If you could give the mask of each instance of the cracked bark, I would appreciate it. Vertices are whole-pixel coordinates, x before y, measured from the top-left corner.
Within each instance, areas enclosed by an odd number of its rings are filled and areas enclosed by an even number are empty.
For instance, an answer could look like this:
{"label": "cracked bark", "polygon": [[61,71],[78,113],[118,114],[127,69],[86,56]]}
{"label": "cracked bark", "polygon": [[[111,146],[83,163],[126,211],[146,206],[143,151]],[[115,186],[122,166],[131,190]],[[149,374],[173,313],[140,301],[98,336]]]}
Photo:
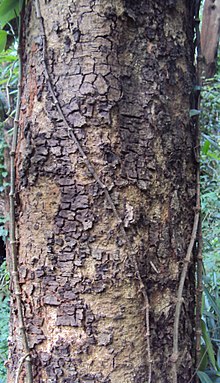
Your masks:
{"label": "cracked bark", "polygon": [[[189,115],[193,84],[193,55],[192,38],[193,9],[190,1],[134,1],[111,0],[87,1],[83,0],[62,2],[56,0],[44,2],[40,0],[45,25],[47,44],[47,62],[55,92],[64,114],[103,183],[107,186],[115,206],[123,222],[127,235],[134,245],[138,263],[150,302],[150,338],[153,363],[153,382],[166,383],[171,381],[172,338],[177,289],[184,258],[190,238],[194,215],[196,180],[196,162],[194,156],[196,129]],[[132,254],[127,251],[114,214],[105,199],[104,192],[90,174],[62,122],[48,90],[42,60],[42,41],[34,8],[28,3],[24,23],[22,97],[20,119],[20,131],[16,158],[17,216],[19,271],[25,320],[32,354],[34,383],[46,382],[79,383],[146,383],[148,370],[143,299],[135,273]],[[192,263],[185,286],[179,338],[180,350],[179,383],[188,382],[193,372],[194,352],[192,343],[194,322],[194,266]],[[11,324],[10,360],[8,383],[13,381],[22,346],[16,343],[17,312],[12,309]],[[24,372],[19,379],[24,382]]]}

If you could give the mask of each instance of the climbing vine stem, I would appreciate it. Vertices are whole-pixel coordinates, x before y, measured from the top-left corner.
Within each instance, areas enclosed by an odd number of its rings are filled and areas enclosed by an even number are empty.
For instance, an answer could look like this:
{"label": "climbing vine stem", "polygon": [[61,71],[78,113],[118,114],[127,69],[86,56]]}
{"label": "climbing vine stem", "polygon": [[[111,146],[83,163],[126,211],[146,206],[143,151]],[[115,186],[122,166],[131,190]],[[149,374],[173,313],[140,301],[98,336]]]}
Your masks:
{"label": "climbing vine stem", "polygon": [[17,382],[24,362],[26,367],[26,379],[27,383],[32,383],[32,370],[30,354],[30,350],[28,342],[27,334],[25,326],[24,319],[21,294],[22,296],[19,280],[18,266],[17,249],[16,227],[15,218],[15,186],[15,158],[19,125],[21,90],[22,67],[21,60],[21,15],[19,21],[19,39],[18,54],[19,66],[18,89],[16,108],[13,129],[13,133],[11,149],[10,154],[10,191],[9,195],[10,209],[10,237],[11,259],[11,265],[10,269],[12,278],[13,287],[13,291],[15,296],[18,319],[18,331],[21,344],[22,344],[24,356],[22,356],[18,364],[19,365],[16,374],[16,378]]}
{"label": "climbing vine stem", "polygon": [[[196,318],[195,323],[196,327],[195,331],[196,335],[196,367],[198,368],[199,364],[200,344],[200,336],[201,332],[200,329],[201,309],[202,287],[202,247],[201,228],[200,209],[201,211],[200,202],[200,166],[199,159],[200,137],[200,129],[198,116],[195,122],[196,134],[196,138],[195,157],[197,166],[196,179],[196,203],[193,227],[191,237],[185,257],[182,271],[180,276],[180,280],[178,288],[174,319],[173,340],[173,351],[171,359],[172,363],[172,376],[173,380],[172,383],[178,383],[178,373],[177,375],[179,358],[179,327],[181,310],[183,299],[183,290],[189,265],[192,259],[192,254],[195,244],[197,244],[196,254],[197,258],[196,260],[197,266],[197,276],[196,308]],[[196,69],[196,77],[197,85],[201,86],[201,45],[200,47],[199,13],[201,1],[197,0],[195,8],[194,19],[195,23],[196,43],[195,45],[197,62]],[[200,92],[198,97],[194,99],[196,109],[199,109],[200,101]]]}
{"label": "climbing vine stem", "polygon": [[174,320],[173,339],[173,346],[172,363],[173,363],[172,367],[173,383],[177,383],[178,382],[177,378],[177,374],[179,354],[179,338],[178,340],[179,330],[180,316],[183,299],[183,290],[184,286],[189,265],[191,261],[192,256],[192,252],[197,238],[198,227],[200,215],[200,174],[198,168],[197,173],[197,198],[195,210],[194,220],[192,232],[190,242],[186,254],[184,261],[183,268],[181,273],[179,285],[177,295],[177,299],[176,303]]}
{"label": "climbing vine stem", "polygon": [[145,313],[146,339],[147,345],[148,378],[147,383],[151,383],[152,373],[152,364],[150,344],[150,333],[149,310],[149,301],[147,292],[141,276],[136,255],[136,251],[133,249],[133,245],[126,232],[123,225],[123,222],[117,210],[107,187],[101,180],[93,165],[89,160],[82,146],[81,146],[73,129],[75,127],[71,127],[66,118],[61,107],[58,99],[55,94],[54,89],[49,73],[47,65],[46,35],[45,32],[44,21],[42,16],[40,7],[39,0],[35,0],[36,16],[39,21],[41,37],[42,39],[42,62],[44,69],[44,73],[52,99],[63,123],[68,132],[69,136],[73,141],[76,146],[79,153],[88,170],[103,191],[106,199],[108,203],[112,210],[125,242],[128,251],[132,252],[136,277],[138,281],[139,285],[139,289],[143,297],[145,303],[144,307]]}
{"label": "climbing vine stem", "polygon": [[[196,369],[198,370],[201,360],[200,362],[201,354],[200,356],[201,346],[201,318],[202,296],[203,289],[202,284],[203,270],[202,257],[202,232],[201,217],[199,221],[198,232],[198,237],[197,258],[197,282],[196,303],[196,321],[195,325],[196,331]],[[197,376],[197,382],[199,382],[199,378]]]}
{"label": "climbing vine stem", "polygon": [[[202,283],[203,274],[202,253],[202,248],[203,244],[202,239],[202,226],[201,217],[200,215],[198,226],[197,240],[196,259],[196,284],[196,312],[195,325],[196,347],[196,370],[198,370],[200,362],[201,340],[201,318],[202,294],[203,290]],[[196,12],[195,23],[196,35],[197,57],[197,68],[196,66],[197,83],[202,90],[202,64],[203,60],[201,51],[200,26],[199,12],[201,3],[199,0]],[[200,125],[200,121],[201,120],[197,119],[197,157],[199,176],[200,178],[200,169],[199,167],[200,163],[199,158],[200,160],[199,148],[200,150],[200,138],[201,132]],[[199,91],[197,102],[197,108],[200,109],[200,104],[201,100],[200,93]],[[196,383],[200,381],[198,376],[196,376]]]}

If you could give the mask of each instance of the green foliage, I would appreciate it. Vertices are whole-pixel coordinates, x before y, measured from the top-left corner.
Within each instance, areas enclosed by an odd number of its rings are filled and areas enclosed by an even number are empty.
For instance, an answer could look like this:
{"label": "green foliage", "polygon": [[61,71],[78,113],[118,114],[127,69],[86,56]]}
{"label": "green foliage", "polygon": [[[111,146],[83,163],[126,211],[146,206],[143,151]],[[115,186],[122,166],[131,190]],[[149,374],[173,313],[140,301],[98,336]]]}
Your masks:
{"label": "green foliage", "polygon": [[[8,174],[4,162],[4,156],[6,148],[10,143],[10,130],[12,133],[13,122],[12,118],[14,114],[17,91],[18,68],[17,51],[17,43],[15,34],[13,37],[14,39],[13,44],[9,49],[5,50],[8,34],[5,30],[0,29],[0,193],[4,193],[6,187],[9,185],[8,180]],[[7,345],[8,333],[9,311],[9,292],[8,288],[9,276],[4,262],[0,267],[0,383],[4,383],[6,380],[6,370],[4,363],[7,359]],[[19,2],[17,1],[5,0],[0,2],[0,24],[2,28],[14,17],[16,12],[18,16],[19,8],[18,9]],[[5,217],[0,216],[0,236],[5,240],[8,234],[5,228]],[[9,5],[15,7],[12,11],[9,9]],[[8,144],[5,139],[7,135]],[[9,29],[13,31],[11,25]]]}
{"label": "green foliage", "polygon": [[201,112],[201,110],[195,109],[191,109],[189,113],[190,117],[196,116],[200,114]]}
{"label": "green foliage", "polygon": [[206,272],[204,279],[203,308],[203,313],[201,325],[202,334],[201,355],[200,370],[198,374],[201,383],[220,383],[220,298],[219,294],[220,288],[219,282],[220,278],[220,228],[219,224],[220,212],[220,191],[219,187],[220,181],[220,128],[219,121],[220,99],[219,91],[220,89],[220,69],[214,78],[205,81],[202,91],[202,95],[200,123],[202,132],[201,143],[201,197],[202,219],[204,265]]}
{"label": "green foliage", "polygon": [[7,40],[7,32],[3,30],[0,30],[0,52],[2,52],[5,48]]}
{"label": "green foliage", "polygon": [[2,0],[0,4],[0,23],[2,28],[10,21],[18,16],[21,10],[22,6],[22,1],[18,0]]}
{"label": "green foliage", "polygon": [[207,373],[200,371],[198,371],[197,374],[199,377],[201,383],[220,383],[220,377],[216,375],[211,373],[208,375]]}
{"label": "green foliage", "polygon": [[220,227],[219,223],[220,215],[220,191],[219,187],[220,183],[220,126],[219,122],[220,100],[220,69],[214,78],[205,81],[202,93],[202,98],[201,107],[202,111],[200,120],[202,132],[201,149],[201,197],[202,217],[203,239],[203,252],[206,272],[211,274],[216,273],[218,278],[220,278],[220,259],[219,255],[220,251]]}
{"label": "green foliage", "polygon": [[[17,91],[18,72],[17,47],[17,41],[15,40],[14,44],[11,48],[4,52],[0,53],[0,193],[4,192],[6,187],[9,186],[8,179],[8,173],[4,162],[5,152],[6,147],[10,144],[10,129],[12,134],[12,128],[13,124],[10,116],[13,116],[15,107]],[[5,218],[0,216],[0,235],[4,240],[7,236],[7,232],[4,228]],[[8,143],[7,143],[5,138],[7,135]]]}
{"label": "green foliage", "polygon": [[22,8],[23,0],[0,0],[0,53],[5,50],[7,43],[8,39],[10,42],[10,36],[15,37],[16,34],[14,29],[12,27],[11,22],[15,19],[17,19],[20,13]]}
{"label": "green foliage", "polygon": [[8,348],[7,344],[8,334],[9,310],[9,291],[8,287],[9,283],[9,274],[6,268],[6,262],[2,262],[4,263],[0,266],[0,383],[1,383],[5,382],[6,370],[4,363],[7,359],[7,352]]}
{"label": "green foliage", "polygon": [[209,276],[204,277],[204,291],[203,295],[202,316],[201,327],[202,333],[201,356],[201,360],[199,369],[198,374],[201,383],[208,383],[212,382],[216,383],[220,383],[220,294],[219,296],[220,287],[216,278],[215,273],[212,278]]}
{"label": "green foliage", "polygon": [[204,81],[201,94],[202,93],[200,121],[202,134],[201,141],[201,197],[202,219],[203,243],[203,253],[205,273],[202,312],[201,330],[202,330],[201,348],[200,365],[198,375],[201,383],[220,383],[220,281],[220,228],[219,224],[220,212],[220,191],[219,187],[220,181],[220,126],[219,122],[220,100],[220,56],[218,56],[218,69],[215,77]]}
{"label": "green foliage", "polygon": [[[9,115],[9,111],[12,117],[14,113],[17,91],[18,65],[17,60],[16,45],[15,41],[15,46],[0,54],[0,193],[4,193],[8,185],[9,187],[8,177],[8,173],[4,162],[5,154],[6,149],[9,144],[10,138],[10,129],[12,133],[12,119]],[[8,234],[7,230],[5,228],[5,222],[7,219],[7,217],[0,216],[0,236],[5,240]],[[8,144],[5,138],[7,136]]]}
{"label": "green foliage", "polygon": [[212,381],[207,374],[201,371],[198,371],[197,374],[199,376],[201,383],[212,383]]}

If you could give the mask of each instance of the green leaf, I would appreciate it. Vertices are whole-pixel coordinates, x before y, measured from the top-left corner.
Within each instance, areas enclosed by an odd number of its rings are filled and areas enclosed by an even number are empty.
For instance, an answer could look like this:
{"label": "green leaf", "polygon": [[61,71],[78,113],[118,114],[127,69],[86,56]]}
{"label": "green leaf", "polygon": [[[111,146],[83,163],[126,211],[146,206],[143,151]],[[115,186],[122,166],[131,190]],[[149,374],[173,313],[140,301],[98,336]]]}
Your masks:
{"label": "green leaf", "polygon": [[0,63],[11,62],[13,62],[17,60],[17,57],[9,54],[5,55],[7,54],[3,55],[0,55]]}
{"label": "green leaf", "polygon": [[200,356],[199,370],[202,371],[204,371],[207,367],[208,363],[208,359],[207,350],[205,346],[203,345],[201,345]]}
{"label": "green leaf", "polygon": [[201,382],[202,383],[212,383],[212,381],[206,373],[201,371],[197,371],[197,374]]}
{"label": "green leaf", "polygon": [[203,314],[205,309],[205,296],[203,292],[202,294],[202,301],[201,310],[201,314]]}
{"label": "green leaf", "polygon": [[4,80],[0,80],[0,85],[5,85],[3,84],[7,83],[7,79],[2,79]]}
{"label": "green leaf", "polygon": [[217,304],[215,300],[212,296],[207,288],[208,287],[204,287],[204,291],[207,298],[209,302],[209,303],[214,310],[220,321],[220,309]]}
{"label": "green leaf", "polygon": [[220,146],[218,142],[213,140],[209,135],[202,133],[202,137],[203,137],[211,143],[216,150],[220,151]]}
{"label": "green leaf", "polygon": [[217,356],[217,365],[219,372],[220,370],[220,347],[218,347]]}
{"label": "green leaf", "polygon": [[213,383],[220,383],[220,378],[219,373],[213,370],[207,370],[205,371],[206,373],[209,377]]}
{"label": "green leaf", "polygon": [[202,319],[201,321],[201,325],[202,335],[205,342],[209,358],[212,365],[215,370],[217,369],[216,365],[215,354],[210,337],[208,331],[207,331],[205,322]]}
{"label": "green leaf", "polygon": [[189,116],[191,117],[199,115],[201,112],[201,110],[193,109],[192,108],[189,112]]}
{"label": "green leaf", "polygon": [[220,157],[214,153],[209,151],[208,151],[207,155],[211,158],[216,159],[214,160],[220,161]]}
{"label": "green leaf", "polygon": [[2,52],[5,48],[7,40],[7,32],[3,30],[0,30],[0,52]]}
{"label": "green leaf", "polygon": [[207,140],[206,140],[203,145],[202,148],[202,153],[206,155],[208,151],[210,146],[210,142]]}
{"label": "green leaf", "polygon": [[18,16],[21,10],[21,5],[19,4],[19,0],[2,0],[1,4],[0,5],[0,23],[2,28],[4,27],[6,23]]}

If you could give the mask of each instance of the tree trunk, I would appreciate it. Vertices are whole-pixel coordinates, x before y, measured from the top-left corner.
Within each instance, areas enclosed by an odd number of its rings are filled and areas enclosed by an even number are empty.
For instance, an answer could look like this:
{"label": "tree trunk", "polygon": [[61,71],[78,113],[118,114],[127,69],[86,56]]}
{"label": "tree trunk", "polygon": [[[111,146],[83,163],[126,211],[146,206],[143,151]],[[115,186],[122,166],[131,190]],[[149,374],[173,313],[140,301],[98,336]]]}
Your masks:
{"label": "tree trunk", "polygon": [[206,0],[204,6],[202,19],[201,38],[201,46],[202,54],[205,60],[205,73],[207,78],[213,77],[216,72],[217,56],[219,42],[220,30],[220,0]]}
{"label": "tree trunk", "polygon": [[[152,382],[163,383],[172,382],[173,329],[178,285],[192,231],[196,197],[196,129],[189,117],[193,85],[193,2],[188,0],[167,1],[151,0],[39,1],[46,35],[46,59],[40,17],[37,18],[33,2],[28,2],[23,23],[22,56],[22,91],[19,134],[16,159],[16,223],[19,242],[17,250],[24,318],[31,352],[34,383],[46,382],[79,383],[146,383],[152,367]],[[192,261],[185,283],[179,331],[178,383],[188,382],[193,374],[194,361],[194,265]],[[14,377],[22,357],[22,347],[18,339],[16,304],[12,308],[8,383],[14,382]],[[49,72],[53,95],[45,71],[45,61]],[[22,369],[19,382],[25,381],[25,368]],[[148,319],[150,319],[150,334],[148,334]],[[78,141],[74,142],[73,131]],[[148,313],[148,298],[151,307]],[[70,126],[63,119],[62,112]]]}

